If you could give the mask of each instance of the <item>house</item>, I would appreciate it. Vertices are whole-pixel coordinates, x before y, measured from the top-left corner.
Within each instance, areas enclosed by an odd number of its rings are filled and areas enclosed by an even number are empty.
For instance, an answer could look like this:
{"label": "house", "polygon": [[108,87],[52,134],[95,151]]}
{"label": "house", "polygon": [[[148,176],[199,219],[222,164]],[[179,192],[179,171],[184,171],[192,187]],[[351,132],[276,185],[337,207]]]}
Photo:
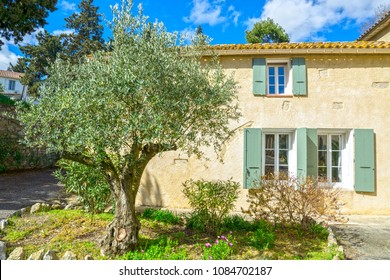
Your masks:
{"label": "house", "polygon": [[[272,173],[286,173],[292,176],[321,176],[334,186],[342,188],[343,213],[378,214],[390,213],[390,64],[389,20],[387,15],[356,42],[335,42],[217,45],[211,48],[219,54],[221,64],[226,72],[233,75],[238,85],[238,96],[242,117],[238,123],[231,123],[231,129],[235,132],[234,136],[227,140],[221,153],[216,156],[210,148],[209,161],[186,157],[181,151],[168,152],[154,158],[148,165],[142,180],[138,204],[185,209],[188,205],[182,191],[182,183],[189,179],[223,180],[232,179],[243,184],[236,210],[246,206],[246,193],[255,178]],[[363,38],[387,40],[383,41],[365,41]]]}
{"label": "house", "polygon": [[25,100],[27,95],[27,86],[26,86],[21,83],[21,79],[23,75],[22,73],[14,72],[10,71],[0,70],[0,84],[4,90],[3,94],[14,99],[20,100],[21,99]]}

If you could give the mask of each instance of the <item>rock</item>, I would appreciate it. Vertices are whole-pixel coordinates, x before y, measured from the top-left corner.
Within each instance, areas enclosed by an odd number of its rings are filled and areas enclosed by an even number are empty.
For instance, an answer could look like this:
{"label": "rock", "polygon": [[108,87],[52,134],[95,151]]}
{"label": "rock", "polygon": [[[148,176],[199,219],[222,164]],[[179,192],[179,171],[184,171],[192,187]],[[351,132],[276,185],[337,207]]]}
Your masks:
{"label": "rock", "polygon": [[25,259],[25,252],[23,248],[22,247],[18,247],[14,249],[10,254],[7,260],[21,260]]}
{"label": "rock", "polygon": [[3,218],[0,222],[0,230],[5,230],[5,228],[6,228],[8,224],[8,220],[4,219]]}
{"label": "rock", "polygon": [[62,258],[62,260],[77,260],[77,257],[75,253],[74,255],[74,253],[70,251],[66,251]]}
{"label": "rock", "polygon": [[6,243],[2,241],[0,241],[0,260],[6,260]]}
{"label": "rock", "polygon": [[62,205],[58,203],[55,203],[51,205],[51,209],[54,210],[62,209]]}
{"label": "rock", "polygon": [[90,255],[86,255],[84,259],[87,260],[94,260],[92,256]]}
{"label": "rock", "polygon": [[44,254],[43,260],[57,260],[59,259],[55,251],[49,250],[48,250],[45,255]]}
{"label": "rock", "polygon": [[41,210],[41,204],[39,203],[34,203],[36,204],[32,205],[30,212],[32,214],[38,212],[42,211]]}
{"label": "rock", "polygon": [[49,211],[50,209],[50,205],[46,203],[35,203],[31,208],[30,212],[31,214],[41,212]]}
{"label": "rock", "polygon": [[33,253],[29,256],[28,260],[42,260],[44,256],[44,249],[42,249],[38,251]]}

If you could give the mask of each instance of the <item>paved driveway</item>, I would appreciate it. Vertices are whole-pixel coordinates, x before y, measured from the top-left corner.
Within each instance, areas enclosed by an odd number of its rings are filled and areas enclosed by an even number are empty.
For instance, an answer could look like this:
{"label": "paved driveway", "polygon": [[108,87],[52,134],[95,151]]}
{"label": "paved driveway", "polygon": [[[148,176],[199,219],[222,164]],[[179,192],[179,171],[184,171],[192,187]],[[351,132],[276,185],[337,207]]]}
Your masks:
{"label": "paved driveway", "polygon": [[4,219],[15,211],[24,207],[30,206],[38,202],[49,202],[56,199],[63,199],[66,195],[63,188],[51,174],[53,173],[54,169],[45,169],[43,170],[35,170],[19,172],[5,173],[0,173],[0,219]]}
{"label": "paved driveway", "polygon": [[347,259],[360,260],[390,260],[390,216],[377,216],[356,215],[352,216],[348,216],[349,222],[345,224],[336,224],[331,226],[338,242],[344,247],[344,251]]}

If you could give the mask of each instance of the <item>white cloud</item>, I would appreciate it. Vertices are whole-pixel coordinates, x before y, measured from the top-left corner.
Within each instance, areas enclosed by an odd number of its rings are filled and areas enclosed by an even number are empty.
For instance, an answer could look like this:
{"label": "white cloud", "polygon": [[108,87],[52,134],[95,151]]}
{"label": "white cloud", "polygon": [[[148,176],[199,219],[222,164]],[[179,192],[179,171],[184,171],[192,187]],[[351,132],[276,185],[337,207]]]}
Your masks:
{"label": "white cloud", "polygon": [[15,65],[19,56],[16,55],[16,54],[9,50],[9,46],[14,44],[10,43],[12,42],[7,41],[3,38],[0,38],[0,40],[4,43],[0,51],[0,70],[5,70],[9,67],[10,63],[14,64]]}
{"label": "white cloud", "polygon": [[212,26],[222,23],[226,21],[226,17],[221,15],[222,7],[219,5],[221,1],[211,3],[207,0],[193,0],[194,7],[193,7],[189,16],[183,18],[185,22],[191,22],[195,24],[208,24]]}
{"label": "white cloud", "polygon": [[257,18],[249,18],[245,23],[250,30],[256,22],[267,18],[271,18],[283,27],[290,36],[291,41],[314,40],[322,39],[324,37],[319,37],[318,32],[322,32],[328,30],[331,26],[339,24],[344,24],[344,22],[358,24],[366,20],[374,15],[376,7],[383,3],[383,0],[361,0],[357,1],[343,0],[268,0],[264,6],[261,16]]}
{"label": "white cloud", "polygon": [[60,7],[63,12],[72,12],[76,11],[76,5],[75,3],[71,3],[65,0],[62,0],[59,4]]}
{"label": "white cloud", "polygon": [[67,35],[75,33],[75,30],[73,29],[65,29],[63,30],[55,30],[52,32],[52,36],[53,35],[57,36],[63,34],[69,34]]}
{"label": "white cloud", "polygon": [[240,17],[241,13],[237,11],[233,5],[230,5],[228,9],[228,13],[229,12],[231,13],[229,17],[230,18],[234,19],[233,20],[234,25],[237,26],[238,24],[238,18]]}

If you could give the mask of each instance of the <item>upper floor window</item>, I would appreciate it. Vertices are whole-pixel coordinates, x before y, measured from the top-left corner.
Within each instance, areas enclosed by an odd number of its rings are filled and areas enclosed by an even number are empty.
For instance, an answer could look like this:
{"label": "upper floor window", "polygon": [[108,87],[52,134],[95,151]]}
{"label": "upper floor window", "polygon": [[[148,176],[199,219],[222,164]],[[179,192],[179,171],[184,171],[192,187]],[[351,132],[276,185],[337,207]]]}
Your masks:
{"label": "upper floor window", "polygon": [[306,62],[305,58],[253,58],[253,95],[265,95],[269,96],[284,95],[307,96],[307,83]]}
{"label": "upper floor window", "polygon": [[268,77],[267,81],[268,89],[268,94],[285,94],[286,92],[286,80],[287,65],[277,64],[269,64],[268,66],[267,64],[268,73],[267,71]]}
{"label": "upper floor window", "polygon": [[16,81],[14,80],[9,80],[8,86],[8,90],[13,91],[15,90],[16,86]]}

